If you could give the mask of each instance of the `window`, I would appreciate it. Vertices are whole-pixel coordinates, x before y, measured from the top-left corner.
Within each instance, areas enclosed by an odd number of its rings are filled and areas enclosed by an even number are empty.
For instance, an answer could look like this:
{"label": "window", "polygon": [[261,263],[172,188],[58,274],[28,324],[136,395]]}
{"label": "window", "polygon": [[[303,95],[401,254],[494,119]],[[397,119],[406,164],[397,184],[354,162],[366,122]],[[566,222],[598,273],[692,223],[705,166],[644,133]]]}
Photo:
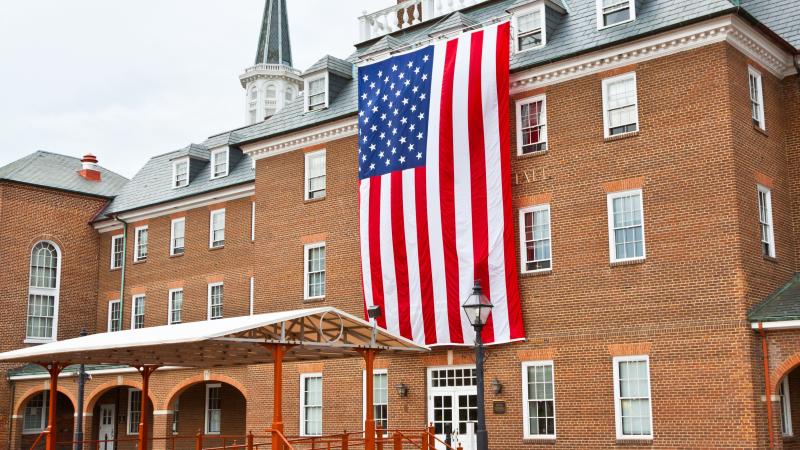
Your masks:
{"label": "window", "polygon": [[142,391],[140,390],[131,388],[128,392],[128,403],[127,426],[127,435],[139,435],[139,427],[141,420],[141,411]]}
{"label": "window", "polygon": [[618,439],[633,438],[652,438],[652,420],[650,386],[649,365],[649,358],[645,356],[634,356],[630,357],[615,357],[613,361],[616,427]]}
{"label": "window", "polygon": [[326,247],[324,243],[305,245],[305,299],[316,299],[325,297],[325,271]]}
{"label": "window", "polygon": [[517,103],[517,151],[518,155],[530,154],[547,150],[547,131],[546,100],[544,96],[539,96],[522,100]]}
{"label": "window", "polygon": [[168,324],[180,324],[182,321],[182,317],[183,295],[184,297],[183,289],[171,289],[169,292],[169,311]]}
{"label": "window", "polygon": [[225,242],[225,209],[211,211],[210,220],[210,248],[219,248],[224,246]]}
{"label": "window", "polygon": [[172,188],[178,188],[188,186],[189,182],[189,159],[181,159],[179,160],[173,161],[173,167]]}
{"label": "window", "polygon": [[523,273],[527,273],[550,270],[552,266],[550,222],[550,209],[549,205],[539,205],[533,207],[520,210],[520,220],[522,267]]}
{"label": "window", "polygon": [[258,90],[256,86],[251,86],[248,96],[248,124],[255,124],[258,120],[257,114],[258,104]]}
{"label": "window", "polygon": [[206,389],[205,427],[205,434],[219,434],[221,431],[221,384],[207,384]]}
{"label": "window", "polygon": [[23,427],[23,434],[39,434],[47,428],[48,420],[48,413],[49,391],[43,391],[32,396],[28,401],[24,410]]}
{"label": "window", "polygon": [[256,210],[256,202],[252,202],[251,207],[251,241],[255,240]]}
{"label": "window", "polygon": [[295,97],[294,89],[290,86],[286,88],[285,93],[285,101],[287,102],[292,101]]}
{"label": "window", "polygon": [[645,259],[645,246],[643,217],[642,194],[641,190],[634,190],[608,194],[608,213],[610,252],[611,262],[616,262],[641,259]]}
{"label": "window", "polygon": [[208,316],[209,320],[219,319],[223,318],[223,307],[224,287],[223,283],[214,283],[208,285]]}
{"label": "window", "polygon": [[602,80],[602,87],[604,111],[604,136],[607,138],[627,133],[639,131],[636,77],[634,72]]}
{"label": "window", "polygon": [[138,295],[133,297],[132,302],[132,314],[131,329],[137,329],[144,328],[145,310],[145,305],[146,297],[143,295]]}
{"label": "window", "polygon": [[123,263],[124,249],[124,235],[118,235],[112,237],[111,242],[111,270],[121,268]]}
{"label": "window", "polygon": [[597,11],[598,29],[616,25],[631,21],[635,19],[635,4],[633,0],[597,0]]}
{"label": "window", "polygon": [[180,410],[180,397],[174,401],[172,412],[173,411],[171,427],[173,434],[177,434],[179,426],[180,420],[179,422]]}
{"label": "window", "polygon": [[305,199],[308,200],[325,197],[326,193],[326,151],[322,150],[305,154]]}
{"label": "window", "polygon": [[145,226],[135,228],[135,239],[134,246],[135,250],[134,255],[134,262],[142,262],[147,260],[148,254],[148,228],[149,227]]}
{"label": "window", "polygon": [[327,103],[328,101],[326,88],[327,84],[327,75],[307,81],[307,85],[306,89],[307,93],[307,111],[314,111],[323,109],[327,107]]}
{"label": "window", "polygon": [[226,147],[222,149],[216,150],[211,152],[211,179],[221,178],[227,176],[229,172],[229,151]]}
{"label": "window", "polygon": [[265,117],[269,117],[275,114],[277,107],[277,89],[275,85],[270,84],[266,87],[265,94],[264,106],[265,110]]}
{"label": "window", "polygon": [[790,400],[791,398],[789,388],[789,376],[787,375],[782,381],[780,385],[779,392],[781,412],[781,431],[783,436],[788,437],[793,436],[791,413],[791,405]]}
{"label": "window", "polygon": [[35,244],[31,252],[26,333],[26,342],[33,343],[51,342],[57,338],[57,319],[60,284],[60,250],[53,243],[43,241]]}
{"label": "window", "polygon": [[759,185],[758,186],[759,218],[761,233],[762,255],[774,258],[776,254],[775,252],[771,197],[771,190],[763,186]]}
{"label": "window", "polygon": [[249,315],[254,315],[254,278],[255,277],[251,276],[249,282]]}
{"label": "window", "polygon": [[752,67],[748,67],[750,100],[751,104],[751,111],[753,124],[763,130],[765,129],[763,92],[762,79],[762,74]]}
{"label": "window", "polygon": [[171,226],[170,251],[170,255],[175,256],[184,254],[185,250],[185,218],[172,219]]}
{"label": "window", "polygon": [[534,9],[530,9],[519,12],[514,15],[516,27],[516,36],[515,43],[517,52],[528,50],[539,47],[545,44],[544,13],[544,6],[540,5]]}
{"label": "window", "polygon": [[115,300],[108,303],[108,326],[107,328],[108,332],[116,332],[122,330],[122,319],[121,300]]}
{"label": "window", "polygon": [[524,427],[525,438],[555,438],[556,433],[555,426],[555,410],[553,364],[552,360],[523,363],[523,371]]}
{"label": "window", "polygon": [[[388,396],[389,392],[388,379],[388,372],[384,369],[379,370],[374,370],[373,377],[373,410],[375,425],[375,429],[388,430]],[[364,392],[363,396],[364,400],[364,418],[366,421],[366,378],[367,374],[364,370]]]}
{"label": "window", "polygon": [[300,423],[301,435],[306,436],[322,436],[322,374],[303,374],[301,377],[301,400]]}

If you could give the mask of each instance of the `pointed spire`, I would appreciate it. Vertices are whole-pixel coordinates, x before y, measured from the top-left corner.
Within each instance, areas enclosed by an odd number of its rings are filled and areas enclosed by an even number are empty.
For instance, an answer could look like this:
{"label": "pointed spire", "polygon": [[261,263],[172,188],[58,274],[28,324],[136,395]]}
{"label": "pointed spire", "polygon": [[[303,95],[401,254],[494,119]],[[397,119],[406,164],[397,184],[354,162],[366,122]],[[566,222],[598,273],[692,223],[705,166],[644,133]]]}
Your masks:
{"label": "pointed spire", "polygon": [[266,2],[255,64],[283,64],[292,67],[292,61],[291,48],[287,15],[286,0],[266,0]]}

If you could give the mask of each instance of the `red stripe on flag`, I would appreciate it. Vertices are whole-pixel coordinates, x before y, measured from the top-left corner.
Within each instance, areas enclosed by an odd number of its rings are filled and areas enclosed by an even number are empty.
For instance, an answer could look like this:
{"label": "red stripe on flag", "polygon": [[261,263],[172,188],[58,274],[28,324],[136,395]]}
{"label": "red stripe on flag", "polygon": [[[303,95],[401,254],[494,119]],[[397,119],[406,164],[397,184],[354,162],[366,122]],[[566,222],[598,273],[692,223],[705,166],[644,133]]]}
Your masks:
{"label": "red stripe on flag", "polygon": [[415,189],[416,221],[418,240],[419,271],[425,335],[425,344],[432,344],[437,342],[436,325],[436,317],[434,303],[430,249],[429,232],[427,209],[426,171],[424,167],[415,168]]}
{"label": "red stripe on flag", "polygon": [[524,338],[524,328],[519,296],[517,262],[515,255],[514,225],[512,204],[510,156],[510,138],[509,111],[510,105],[509,94],[510,90],[509,81],[509,61],[510,23],[504,23],[498,26],[496,75],[497,79],[499,120],[500,128],[500,146],[504,215],[505,219],[504,230],[505,269],[508,310],[508,318],[510,330],[510,340]]}
{"label": "red stripe on flag", "polygon": [[397,289],[398,317],[400,334],[407,339],[413,339],[410,315],[410,304],[409,281],[407,251],[406,247],[403,199],[403,188],[402,171],[391,172],[391,202],[393,247],[395,274]]}
{"label": "red stripe on flag", "polygon": [[[489,247],[488,236],[488,217],[484,118],[483,120],[482,70],[483,47],[484,31],[477,31],[470,36],[471,42],[468,93],[468,110],[469,124],[468,129],[471,181],[471,190],[474,274],[476,280],[480,280],[483,291],[487,297],[491,299],[490,285],[488,265]],[[494,336],[493,325],[490,317],[482,332],[482,336],[485,342],[494,342]]]}
{"label": "red stripe on flag", "polygon": [[439,148],[440,158],[440,191],[443,241],[444,245],[445,274],[447,297],[447,305],[450,336],[450,343],[464,343],[461,325],[459,278],[459,264],[457,252],[454,169],[453,134],[453,99],[455,68],[458,43],[458,39],[447,42],[446,48],[441,99]]}
{"label": "red stripe on flag", "polygon": [[382,313],[377,322],[380,327],[386,329],[386,310],[385,306],[381,256],[380,232],[381,232],[380,222],[381,192],[381,177],[377,176],[370,179],[369,212],[369,241],[370,263],[373,297],[373,305],[380,306]]}

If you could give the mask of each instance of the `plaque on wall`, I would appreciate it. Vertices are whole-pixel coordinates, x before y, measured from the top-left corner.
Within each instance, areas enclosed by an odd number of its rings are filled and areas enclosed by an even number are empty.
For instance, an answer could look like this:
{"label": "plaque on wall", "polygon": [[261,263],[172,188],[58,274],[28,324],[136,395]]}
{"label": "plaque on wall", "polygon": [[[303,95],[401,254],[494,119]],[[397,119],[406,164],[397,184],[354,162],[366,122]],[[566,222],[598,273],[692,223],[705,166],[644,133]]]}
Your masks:
{"label": "plaque on wall", "polygon": [[498,415],[505,414],[506,412],[506,402],[504,401],[494,401],[493,404],[493,413]]}

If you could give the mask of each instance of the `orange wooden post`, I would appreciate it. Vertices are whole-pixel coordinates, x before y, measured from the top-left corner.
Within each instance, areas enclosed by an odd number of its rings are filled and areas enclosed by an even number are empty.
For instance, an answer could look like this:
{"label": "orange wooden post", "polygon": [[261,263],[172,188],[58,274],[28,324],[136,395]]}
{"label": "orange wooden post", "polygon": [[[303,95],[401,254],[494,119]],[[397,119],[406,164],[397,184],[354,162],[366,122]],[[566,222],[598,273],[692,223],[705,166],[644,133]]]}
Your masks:
{"label": "orange wooden post", "polygon": [[282,344],[264,344],[265,348],[271,351],[273,358],[273,366],[274,370],[273,383],[273,411],[272,434],[272,450],[281,450],[282,444],[278,434],[283,435],[284,429],[282,418],[282,390],[283,360],[289,346]]}
{"label": "orange wooden post", "polygon": [[138,450],[147,450],[148,446],[148,430],[149,424],[147,412],[147,403],[149,395],[149,385],[150,377],[155,370],[157,370],[158,366],[146,366],[141,366],[135,367],[140,374],[142,378],[141,405],[140,408],[140,417],[138,441]]}
{"label": "orange wooden post", "polygon": [[203,435],[199,430],[196,436],[196,450],[203,450]]}
{"label": "orange wooden post", "polygon": [[366,415],[364,436],[365,438],[364,446],[365,450],[375,450],[375,431],[374,408],[374,364],[376,353],[376,349],[365,349],[360,352],[365,360],[366,368]]}
{"label": "orange wooden post", "polygon": [[254,436],[252,432],[253,431],[250,431],[247,437],[247,450],[253,450],[254,442]]}
{"label": "orange wooden post", "polygon": [[422,441],[421,446],[422,450],[429,450],[429,436],[426,429],[422,434]]}
{"label": "orange wooden post", "polygon": [[45,445],[45,450],[56,450],[57,430],[57,408],[58,386],[58,376],[65,367],[65,364],[54,363],[41,365],[49,372],[50,376],[48,423]]}
{"label": "orange wooden post", "polygon": [[393,450],[403,450],[402,447],[402,436],[400,432],[399,431],[395,431],[393,435]]}
{"label": "orange wooden post", "polygon": [[342,436],[341,450],[348,450],[349,448],[349,436],[347,432],[348,431],[345,431]]}
{"label": "orange wooden post", "polygon": [[427,435],[431,436],[429,440],[429,447],[431,450],[435,450],[436,445],[435,432],[435,427],[432,425],[430,425],[427,430]]}

